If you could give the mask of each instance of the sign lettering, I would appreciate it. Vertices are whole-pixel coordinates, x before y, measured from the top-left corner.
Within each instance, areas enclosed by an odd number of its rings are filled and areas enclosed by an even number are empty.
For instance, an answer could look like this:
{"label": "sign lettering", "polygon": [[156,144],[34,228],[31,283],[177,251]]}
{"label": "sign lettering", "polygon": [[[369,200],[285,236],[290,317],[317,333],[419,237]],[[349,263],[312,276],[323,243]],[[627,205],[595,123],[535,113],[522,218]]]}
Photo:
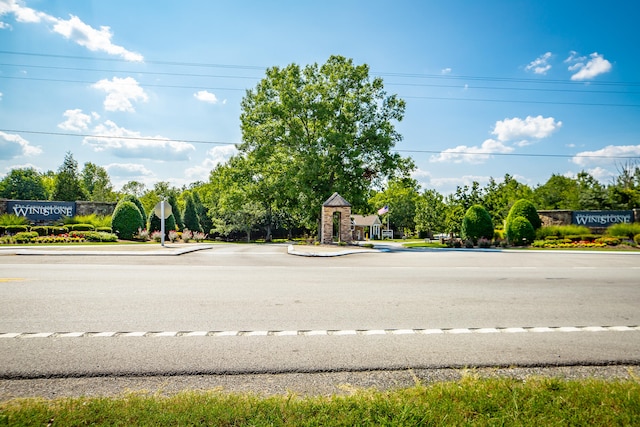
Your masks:
{"label": "sign lettering", "polygon": [[75,216],[75,202],[23,201],[7,201],[7,212],[12,213],[17,216],[25,217],[31,221],[54,221],[65,216],[70,217]]}
{"label": "sign lettering", "polygon": [[633,222],[633,211],[574,211],[572,214],[572,224],[581,225],[589,227],[607,227],[614,224],[621,223],[629,223]]}

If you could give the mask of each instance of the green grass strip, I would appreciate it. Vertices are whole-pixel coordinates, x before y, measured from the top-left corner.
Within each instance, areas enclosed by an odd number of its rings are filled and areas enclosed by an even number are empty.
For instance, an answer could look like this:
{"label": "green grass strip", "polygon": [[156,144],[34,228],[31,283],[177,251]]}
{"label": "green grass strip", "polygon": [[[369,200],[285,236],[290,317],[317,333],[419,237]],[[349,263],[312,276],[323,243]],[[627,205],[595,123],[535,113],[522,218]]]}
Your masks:
{"label": "green grass strip", "polygon": [[184,392],[171,396],[166,396],[135,393],[116,398],[15,399],[0,404],[0,425],[23,426],[39,425],[158,426],[198,425],[235,426],[332,426],[503,425],[556,425],[623,426],[640,425],[640,382],[631,380],[564,380],[552,378],[532,377],[523,381],[505,378],[483,379],[473,376],[467,376],[459,381],[420,385],[405,389],[387,391],[357,390],[348,395],[301,397],[294,395],[264,397],[254,394],[229,394],[221,392]]}

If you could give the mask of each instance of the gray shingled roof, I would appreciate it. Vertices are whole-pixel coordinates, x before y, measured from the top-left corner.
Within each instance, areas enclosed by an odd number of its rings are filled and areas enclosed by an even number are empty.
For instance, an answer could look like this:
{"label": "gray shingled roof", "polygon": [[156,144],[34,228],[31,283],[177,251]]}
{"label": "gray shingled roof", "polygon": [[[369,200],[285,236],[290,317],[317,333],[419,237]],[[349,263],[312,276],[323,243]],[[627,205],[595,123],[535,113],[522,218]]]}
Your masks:
{"label": "gray shingled roof", "polygon": [[325,207],[349,207],[352,205],[348,202],[341,196],[336,192],[334,192],[332,196],[323,203],[324,208]]}

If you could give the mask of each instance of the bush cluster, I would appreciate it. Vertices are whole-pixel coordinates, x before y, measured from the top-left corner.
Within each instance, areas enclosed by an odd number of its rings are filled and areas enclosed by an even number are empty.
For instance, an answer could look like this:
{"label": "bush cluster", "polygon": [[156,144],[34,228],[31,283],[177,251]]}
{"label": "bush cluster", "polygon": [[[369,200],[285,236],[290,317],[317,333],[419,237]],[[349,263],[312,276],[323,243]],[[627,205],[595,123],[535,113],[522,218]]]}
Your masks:
{"label": "bush cluster", "polygon": [[144,228],[143,217],[140,210],[135,203],[125,199],[122,199],[116,206],[112,216],[111,225],[112,230],[117,234],[120,239],[129,240],[133,240],[139,228]]}
{"label": "bush cluster", "polygon": [[542,224],[536,209],[532,202],[525,199],[520,199],[512,206],[507,217],[505,226],[506,236],[509,243],[517,246],[530,244],[534,242],[536,233],[536,229],[540,228]]}
{"label": "bush cluster", "polygon": [[461,229],[461,235],[462,239],[471,241],[471,247],[477,243],[479,238],[491,238],[494,233],[493,222],[489,213],[482,205],[473,205],[468,209],[463,218]]}

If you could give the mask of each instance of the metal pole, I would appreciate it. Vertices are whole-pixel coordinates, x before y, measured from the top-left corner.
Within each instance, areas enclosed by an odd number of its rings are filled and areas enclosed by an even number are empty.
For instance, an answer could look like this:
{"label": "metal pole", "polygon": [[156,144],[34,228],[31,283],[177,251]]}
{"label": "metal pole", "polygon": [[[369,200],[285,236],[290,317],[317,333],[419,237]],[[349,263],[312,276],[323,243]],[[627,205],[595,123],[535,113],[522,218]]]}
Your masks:
{"label": "metal pole", "polygon": [[163,199],[160,204],[161,218],[161,246],[164,247],[165,245],[165,203]]}

